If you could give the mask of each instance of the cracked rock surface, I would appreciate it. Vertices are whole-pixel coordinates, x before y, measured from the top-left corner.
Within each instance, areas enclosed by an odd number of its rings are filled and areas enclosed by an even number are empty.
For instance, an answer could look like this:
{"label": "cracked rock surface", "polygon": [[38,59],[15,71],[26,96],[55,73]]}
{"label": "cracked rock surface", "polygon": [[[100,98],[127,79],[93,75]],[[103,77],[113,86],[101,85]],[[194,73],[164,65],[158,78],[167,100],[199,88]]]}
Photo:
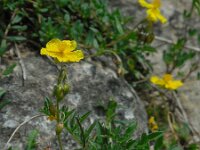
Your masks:
{"label": "cracked rock surface", "polygon": [[[89,119],[90,123],[99,118],[103,118],[104,112],[99,107],[100,105],[105,104],[112,98],[118,102],[119,106],[117,113],[121,119],[135,119],[138,124],[138,128],[135,134],[136,137],[140,135],[147,130],[147,118],[145,110],[141,101],[127,83],[116,74],[113,70],[106,66],[102,66],[99,61],[84,60],[80,63],[68,64],[68,76],[71,87],[71,91],[65,98],[63,104],[67,105],[71,108],[76,108],[79,113],[84,113],[88,111],[92,112]],[[11,134],[18,125],[25,120],[33,116],[38,114],[39,109],[43,106],[45,96],[52,97],[51,93],[56,82],[58,72],[55,66],[50,63],[46,57],[41,57],[34,53],[23,55],[22,59],[24,62],[26,70],[27,78],[25,81],[23,87],[22,80],[22,72],[19,63],[11,76],[7,77],[0,81],[0,84],[7,92],[3,99],[11,100],[10,104],[5,106],[0,112],[0,149],[2,149]],[[39,131],[39,135],[37,140],[39,148],[43,149],[49,146],[55,150],[56,142],[54,128],[55,123],[49,121],[44,117],[40,117],[29,122],[16,133],[10,145],[19,149],[24,149],[27,137],[30,130],[35,129]],[[65,133],[63,136],[63,141],[66,150],[69,149],[74,149],[76,146],[75,142]]]}

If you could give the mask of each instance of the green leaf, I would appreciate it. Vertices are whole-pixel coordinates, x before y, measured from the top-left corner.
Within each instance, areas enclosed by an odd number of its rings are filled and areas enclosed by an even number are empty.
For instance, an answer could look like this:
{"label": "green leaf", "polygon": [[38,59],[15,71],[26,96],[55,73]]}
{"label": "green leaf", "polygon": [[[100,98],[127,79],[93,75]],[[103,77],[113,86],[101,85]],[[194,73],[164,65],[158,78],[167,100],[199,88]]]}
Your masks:
{"label": "green leaf", "polygon": [[[11,102],[8,100],[4,100],[2,101],[0,101],[0,106],[0,110],[5,106]],[[1,99],[4,95],[6,92],[6,90],[0,87],[0,100],[1,100]]]}
{"label": "green leaf", "polygon": [[115,18],[116,27],[119,33],[122,34],[124,33],[121,23],[118,18],[119,17],[117,17],[115,16],[114,20]]}
{"label": "green leaf", "polygon": [[16,15],[12,21],[12,25],[13,24],[19,23],[22,19],[22,17],[18,15]]}
{"label": "green leaf", "polygon": [[23,31],[27,29],[27,25],[22,25],[24,26],[18,25],[14,25],[10,27],[13,29],[15,29],[19,31]]}
{"label": "green leaf", "polygon": [[196,144],[189,144],[187,150],[199,150],[200,147]]}
{"label": "green leaf", "polygon": [[129,125],[125,131],[125,135],[124,133],[122,140],[121,138],[120,142],[124,142],[129,141],[131,137],[132,137],[135,130],[136,130],[137,124],[134,122],[130,122]]}
{"label": "green leaf", "polygon": [[104,129],[103,125],[99,122],[97,122],[96,130],[97,132],[97,136],[100,143],[104,142],[103,141],[103,135],[102,137]]}
{"label": "green leaf", "polygon": [[26,146],[26,148],[24,149],[29,150],[35,150],[37,148],[37,144],[36,139],[38,135],[38,131],[36,130],[34,130],[30,132],[28,138]]}
{"label": "green leaf", "polygon": [[80,131],[79,130],[80,134],[80,138],[84,148],[86,143],[84,130],[78,117],[76,117],[77,123],[78,127],[79,125]]}
{"label": "green leaf", "polygon": [[163,59],[166,64],[171,64],[173,62],[174,58],[174,56],[172,54],[165,51],[164,51],[163,55]]}
{"label": "green leaf", "polygon": [[6,92],[6,90],[0,87],[0,99]]}
{"label": "green leaf", "polygon": [[90,112],[88,112],[86,113],[80,117],[79,121],[80,121],[81,124],[85,119],[87,119],[90,114]]}
{"label": "green leaf", "polygon": [[117,106],[117,103],[115,101],[111,100],[110,100],[108,104],[107,110],[106,113],[106,117],[107,123],[111,123],[113,120],[114,119]]}
{"label": "green leaf", "polygon": [[156,141],[155,143],[154,150],[159,150],[163,149],[163,136],[160,136]]}
{"label": "green leaf", "polygon": [[193,5],[196,9],[199,15],[200,15],[200,1],[198,0],[193,0]]}
{"label": "green leaf", "polygon": [[0,102],[0,110],[7,105],[11,103],[11,101],[7,100],[2,100],[4,101]]}
{"label": "green leaf", "polygon": [[3,56],[3,55],[6,51],[6,47],[0,47],[0,57]]}
{"label": "green leaf", "polygon": [[169,150],[184,150],[179,146],[175,145],[171,145],[173,146],[170,146]]}
{"label": "green leaf", "polygon": [[43,13],[48,12],[48,8],[40,8],[40,12]]}
{"label": "green leaf", "polygon": [[125,136],[131,137],[129,136],[132,135],[135,130],[137,126],[138,125],[134,122],[130,122],[129,124],[130,124],[126,130],[125,133],[124,137]]}
{"label": "green leaf", "polygon": [[195,53],[191,52],[192,53],[188,53],[182,52],[182,54],[181,52],[177,58],[176,57],[175,63],[176,67],[180,67],[184,65],[187,60],[192,59],[195,55]]}
{"label": "green leaf", "polygon": [[13,65],[8,66],[4,72],[3,73],[4,76],[6,76],[12,73],[14,69],[16,66],[16,64],[11,64]]}
{"label": "green leaf", "polygon": [[180,40],[179,38],[177,42],[173,47],[174,51],[181,50],[182,50],[182,49],[184,46],[186,42],[186,39],[184,38],[180,38]]}
{"label": "green leaf", "polygon": [[76,122],[76,113],[74,113],[71,117],[69,121],[69,125],[68,123],[70,130],[71,128],[72,133],[73,132],[78,128],[78,126]]}
{"label": "green leaf", "polygon": [[53,105],[52,100],[47,97],[46,97],[44,102],[44,106],[43,107],[40,111],[41,112],[48,116],[51,115],[50,110],[50,106]]}
{"label": "green leaf", "polygon": [[88,33],[85,41],[85,44],[90,46],[93,45],[93,41],[92,43],[94,37],[94,33],[92,31],[88,31],[90,32]]}
{"label": "green leaf", "polygon": [[70,21],[70,16],[68,12],[66,12],[64,16],[64,21],[67,23],[71,22]]}
{"label": "green leaf", "polygon": [[99,46],[98,42],[96,38],[93,38],[93,45],[97,50],[99,47]]}
{"label": "green leaf", "polygon": [[7,36],[6,39],[12,41],[23,41],[27,40],[27,38],[22,36]]}
{"label": "green leaf", "polygon": [[13,150],[12,147],[9,147],[8,150]]}
{"label": "green leaf", "polygon": [[85,131],[85,138],[88,139],[89,137],[89,136],[93,130],[97,123],[97,121],[95,121],[91,124],[93,125],[89,125],[91,126]]}
{"label": "green leaf", "polygon": [[200,72],[198,72],[197,75],[197,80],[200,80]]}
{"label": "green leaf", "polygon": [[143,50],[146,52],[156,52],[156,49],[153,47],[147,44],[146,43],[143,47]]}
{"label": "green leaf", "polygon": [[191,36],[193,36],[197,34],[197,29],[192,28],[188,30],[188,34]]}
{"label": "green leaf", "polygon": [[4,38],[1,42],[0,51],[0,57],[4,55],[3,54],[6,52],[7,44],[7,43],[5,39]]}
{"label": "green leaf", "polygon": [[69,111],[68,112],[68,108],[65,107],[65,110],[63,110],[64,108],[63,106],[62,111],[64,115],[63,121],[65,121],[63,122],[67,121],[68,118],[74,113],[75,113],[75,109],[73,109]]}
{"label": "green leaf", "polygon": [[152,133],[148,135],[148,140],[151,141],[156,139],[162,136],[163,134],[163,132],[159,131]]}

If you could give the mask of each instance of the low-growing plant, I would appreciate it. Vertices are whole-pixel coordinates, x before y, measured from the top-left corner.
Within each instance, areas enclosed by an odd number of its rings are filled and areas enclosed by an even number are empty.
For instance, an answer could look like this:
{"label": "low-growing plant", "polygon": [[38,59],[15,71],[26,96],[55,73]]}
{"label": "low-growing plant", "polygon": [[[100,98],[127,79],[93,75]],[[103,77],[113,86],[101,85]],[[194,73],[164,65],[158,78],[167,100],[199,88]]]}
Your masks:
{"label": "low-growing plant", "polygon": [[[139,80],[147,81],[152,70],[152,65],[145,55],[156,53],[157,49],[150,45],[155,40],[161,40],[154,34],[154,24],[157,22],[166,23],[167,19],[160,11],[161,4],[160,0],[154,0],[150,3],[144,0],[138,0],[140,6],[146,8],[147,16],[135,24],[131,29],[128,25],[133,17],[124,17],[119,10],[109,10],[108,5],[109,1],[105,0],[94,0],[84,1],[76,0],[72,1],[68,0],[20,0],[16,1],[12,0],[2,0],[0,3],[0,20],[6,20],[0,23],[0,59],[12,45],[16,43],[23,43],[29,45],[33,48],[40,47],[48,41],[46,48],[42,48],[40,53],[54,58],[56,64],[60,67],[58,81],[53,93],[55,99],[46,98],[44,106],[41,112],[47,116],[49,120],[56,122],[55,130],[60,150],[63,150],[62,141],[62,134],[65,129],[77,143],[81,149],[107,149],[111,150],[132,149],[149,149],[153,146],[155,150],[164,149],[179,149],[183,146],[189,149],[195,149],[197,145],[186,143],[188,132],[182,133],[182,126],[175,129],[173,128],[177,141],[171,140],[168,147],[166,143],[165,136],[162,132],[157,131],[160,127],[155,118],[151,117],[149,123],[151,134],[144,134],[139,138],[132,138],[136,127],[136,123],[131,121],[129,122],[117,120],[115,112],[118,104],[114,101],[110,101],[106,110],[106,121],[98,120],[85,127],[83,122],[89,118],[89,112],[81,115],[75,109],[71,109],[66,106],[60,107],[60,103],[69,92],[70,86],[67,80],[66,62],[78,62],[85,57],[81,50],[76,50],[77,45],[75,41],[77,41],[82,49],[87,49],[87,57],[92,57],[109,54],[113,55],[118,68],[118,73],[126,78],[126,80],[131,82]],[[165,75],[161,78],[153,75],[150,79],[156,89],[160,92],[160,96],[164,102],[167,98],[166,110],[167,114],[171,113],[171,107],[176,106],[173,100],[174,89],[176,90],[184,84],[185,79],[189,77],[200,65],[194,60],[188,74],[181,70],[185,64],[197,57],[199,57],[195,51],[185,51],[184,49],[195,49],[192,47],[187,47],[188,36],[196,36],[196,40],[200,40],[198,30],[191,27],[187,32],[186,36],[178,38],[177,42],[161,39],[169,44],[169,48],[164,51],[163,56],[163,60],[166,65]],[[191,10],[184,12],[183,16],[188,19],[196,9],[199,14],[200,0],[193,0]],[[16,65],[14,64],[1,71],[0,77],[9,75],[13,70]],[[28,146],[30,149],[35,147],[35,135],[29,139]],[[171,75],[176,71],[181,80],[174,80]],[[6,92],[0,89],[0,97]],[[65,40],[61,41],[58,39],[74,39],[74,41]],[[0,102],[0,109],[6,104]],[[152,116],[157,116],[148,110]],[[180,143],[184,140],[184,144]],[[200,79],[200,74],[197,75]]]}

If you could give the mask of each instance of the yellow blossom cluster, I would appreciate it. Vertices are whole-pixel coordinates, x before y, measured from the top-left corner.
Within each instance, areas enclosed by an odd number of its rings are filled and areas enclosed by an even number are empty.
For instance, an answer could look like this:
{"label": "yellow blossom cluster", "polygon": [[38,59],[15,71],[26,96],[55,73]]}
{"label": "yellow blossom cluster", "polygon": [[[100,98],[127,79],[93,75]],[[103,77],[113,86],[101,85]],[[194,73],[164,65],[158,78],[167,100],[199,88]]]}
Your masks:
{"label": "yellow blossom cluster", "polygon": [[151,3],[149,3],[144,0],[139,0],[140,5],[143,7],[147,8],[146,14],[147,12],[147,18],[149,21],[156,22],[160,20],[162,24],[163,23],[166,23],[167,21],[167,20],[161,13],[159,8],[161,7],[161,3],[160,0],[153,0],[153,2]]}
{"label": "yellow blossom cluster", "polygon": [[158,126],[156,122],[154,117],[152,115],[149,119],[148,124],[151,131],[154,132],[158,130]]}
{"label": "yellow blossom cluster", "polygon": [[173,90],[175,90],[182,86],[184,84],[179,80],[174,80],[171,74],[164,74],[162,78],[160,78],[157,76],[152,76],[150,79],[150,81],[154,84],[158,85],[166,89]]}
{"label": "yellow blossom cluster", "polygon": [[46,44],[46,48],[42,48],[40,52],[41,55],[47,55],[56,59],[60,62],[78,62],[85,57],[82,51],[80,50],[75,50],[77,46],[77,45],[76,41],[64,40],[62,41],[58,39],[53,39]]}

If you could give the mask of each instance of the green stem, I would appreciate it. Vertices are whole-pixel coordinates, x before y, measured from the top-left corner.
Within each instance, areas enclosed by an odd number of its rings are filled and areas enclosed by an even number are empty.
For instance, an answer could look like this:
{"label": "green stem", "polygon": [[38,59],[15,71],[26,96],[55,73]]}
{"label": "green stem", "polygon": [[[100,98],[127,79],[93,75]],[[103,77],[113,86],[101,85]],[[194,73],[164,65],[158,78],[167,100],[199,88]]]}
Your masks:
{"label": "green stem", "polygon": [[[59,111],[60,113],[59,105],[59,101],[57,98],[56,102],[57,114],[56,113],[57,117],[57,124],[61,123],[60,122],[60,116]],[[61,134],[59,133],[55,133],[57,134],[57,138],[60,150],[63,150],[62,145],[61,138]]]}
{"label": "green stem", "polygon": [[57,134],[57,138],[59,145],[60,150],[63,150],[62,145],[61,138],[61,134]]}
{"label": "green stem", "polygon": [[57,115],[56,113],[57,117],[57,123],[61,122],[60,121],[59,110],[59,100],[56,100],[56,108],[57,112],[56,110]]}

